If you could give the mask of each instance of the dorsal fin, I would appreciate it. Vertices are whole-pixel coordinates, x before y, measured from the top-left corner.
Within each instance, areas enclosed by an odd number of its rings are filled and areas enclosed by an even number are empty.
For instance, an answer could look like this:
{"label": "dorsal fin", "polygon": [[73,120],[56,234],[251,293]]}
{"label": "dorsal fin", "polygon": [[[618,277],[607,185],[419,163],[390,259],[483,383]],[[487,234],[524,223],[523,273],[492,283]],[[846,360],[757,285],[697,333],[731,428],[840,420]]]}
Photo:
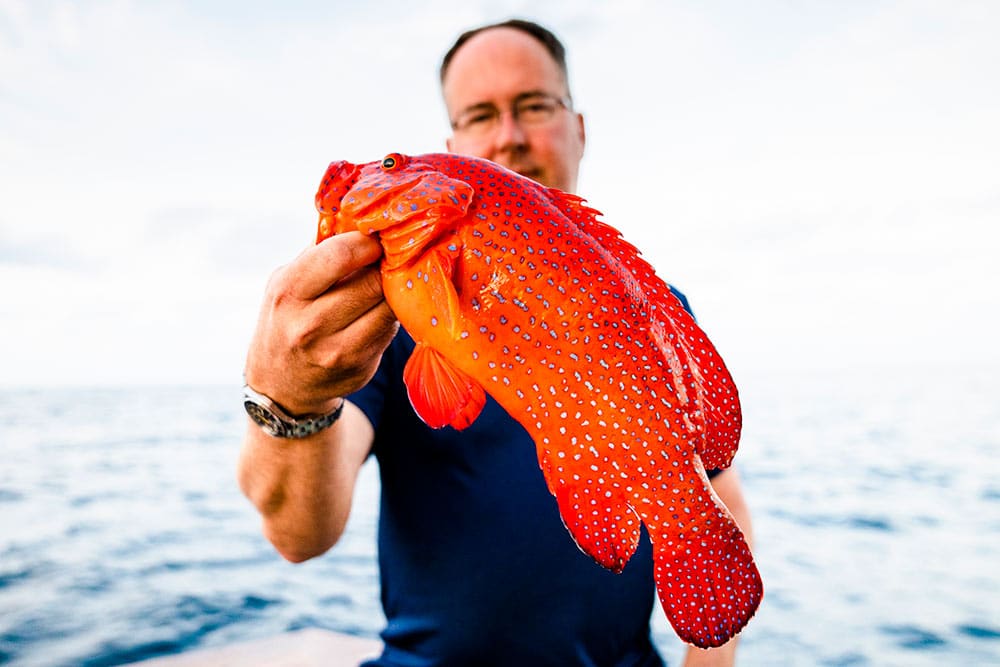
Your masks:
{"label": "dorsal fin", "polygon": [[593,238],[604,248],[620,261],[623,266],[631,272],[644,288],[654,288],[658,291],[666,284],[656,276],[653,267],[642,258],[637,248],[623,238],[620,231],[598,219],[601,212],[586,205],[586,200],[576,195],[551,188],[547,190],[554,203],[585,233]]}
{"label": "dorsal fin", "polygon": [[738,446],[742,422],[737,390],[720,354],[664,280],[657,276],[652,266],[642,258],[637,248],[626,241],[618,230],[598,219],[600,212],[588,206],[582,197],[549,188],[548,194],[563,213],[616,259],[635,279],[650,307],[651,333],[665,354],[679,398],[694,403],[694,419],[690,425],[696,450],[708,468],[723,468],[729,466]]}

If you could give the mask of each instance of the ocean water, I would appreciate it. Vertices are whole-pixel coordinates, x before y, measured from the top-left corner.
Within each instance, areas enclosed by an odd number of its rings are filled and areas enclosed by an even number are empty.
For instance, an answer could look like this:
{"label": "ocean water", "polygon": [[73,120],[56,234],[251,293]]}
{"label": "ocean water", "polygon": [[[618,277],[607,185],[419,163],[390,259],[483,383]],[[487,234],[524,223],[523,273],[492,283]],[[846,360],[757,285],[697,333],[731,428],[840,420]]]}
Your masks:
{"label": "ocean water", "polygon": [[[113,665],[314,626],[375,638],[382,625],[374,550],[378,481],[373,463],[364,467],[347,535],[327,556],[298,566],[283,562],[261,536],[257,515],[237,489],[234,473],[244,421],[237,388],[0,389],[0,665]],[[755,550],[765,583],[765,602],[742,636],[738,665],[1000,665],[1000,390],[995,369],[866,369],[833,373],[783,373],[738,377],[745,409],[745,432],[738,462],[754,517]],[[661,616],[653,621],[655,639],[673,665],[684,652]]]}

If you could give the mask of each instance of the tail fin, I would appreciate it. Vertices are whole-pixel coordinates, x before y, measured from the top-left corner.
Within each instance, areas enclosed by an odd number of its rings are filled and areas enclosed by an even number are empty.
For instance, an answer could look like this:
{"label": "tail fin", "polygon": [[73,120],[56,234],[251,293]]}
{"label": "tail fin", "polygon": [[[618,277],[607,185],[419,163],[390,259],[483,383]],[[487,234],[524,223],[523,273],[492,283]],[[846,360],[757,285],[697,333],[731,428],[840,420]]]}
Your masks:
{"label": "tail fin", "polygon": [[721,646],[737,634],[756,612],[763,595],[762,582],[748,545],[741,531],[727,511],[717,503],[711,494],[705,494],[703,503],[694,503],[681,519],[654,525],[644,517],[653,544],[654,574],[659,597],[670,623],[683,641],[703,648]]}

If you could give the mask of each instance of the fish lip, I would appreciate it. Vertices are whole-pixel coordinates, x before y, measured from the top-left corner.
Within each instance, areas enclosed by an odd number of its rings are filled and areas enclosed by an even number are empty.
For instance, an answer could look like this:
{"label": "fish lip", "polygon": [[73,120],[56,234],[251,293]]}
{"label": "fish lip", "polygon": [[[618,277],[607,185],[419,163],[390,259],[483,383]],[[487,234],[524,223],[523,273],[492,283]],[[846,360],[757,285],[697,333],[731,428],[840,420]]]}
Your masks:
{"label": "fish lip", "polygon": [[[356,165],[346,161],[336,161],[331,163],[326,175],[317,192],[316,198],[318,207],[321,203],[331,205],[335,202],[328,201],[330,196],[341,186],[355,179],[360,169],[360,165]],[[343,198],[342,196],[335,201],[338,205]]]}

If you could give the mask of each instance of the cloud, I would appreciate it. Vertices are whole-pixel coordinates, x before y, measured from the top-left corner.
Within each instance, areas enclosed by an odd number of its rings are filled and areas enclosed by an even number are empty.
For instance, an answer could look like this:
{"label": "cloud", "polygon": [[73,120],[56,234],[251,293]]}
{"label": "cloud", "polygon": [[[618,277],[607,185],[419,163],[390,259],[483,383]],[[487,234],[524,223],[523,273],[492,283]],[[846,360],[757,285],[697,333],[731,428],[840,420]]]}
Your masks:
{"label": "cloud", "polygon": [[0,237],[0,265],[11,267],[42,267],[67,269],[81,271],[93,268],[93,262],[75,253],[73,249],[65,246],[54,246],[35,241],[23,241]]}
{"label": "cloud", "polygon": [[345,3],[293,2],[263,8],[232,2],[149,4],[114,0],[81,4],[0,0],[0,178],[0,277],[18,288],[0,294],[2,382],[48,381],[228,379],[239,366],[266,276],[311,241],[315,220],[312,195],[329,160],[371,161],[390,151],[440,151],[447,128],[435,79],[438,61],[449,42],[468,26],[521,14],[553,25],[568,44],[574,96],[589,125],[580,192],[639,246],[664,275],[687,291],[703,323],[744,363],[769,366],[911,358],[962,321],[970,329],[963,345],[938,352],[943,356],[998,359],[984,315],[997,307],[990,285],[1000,282],[986,249],[997,241],[996,155],[1000,154],[1000,92],[993,83],[1000,9],[990,2],[968,2],[945,9],[935,3],[737,3],[583,2],[565,6],[520,2]]}

